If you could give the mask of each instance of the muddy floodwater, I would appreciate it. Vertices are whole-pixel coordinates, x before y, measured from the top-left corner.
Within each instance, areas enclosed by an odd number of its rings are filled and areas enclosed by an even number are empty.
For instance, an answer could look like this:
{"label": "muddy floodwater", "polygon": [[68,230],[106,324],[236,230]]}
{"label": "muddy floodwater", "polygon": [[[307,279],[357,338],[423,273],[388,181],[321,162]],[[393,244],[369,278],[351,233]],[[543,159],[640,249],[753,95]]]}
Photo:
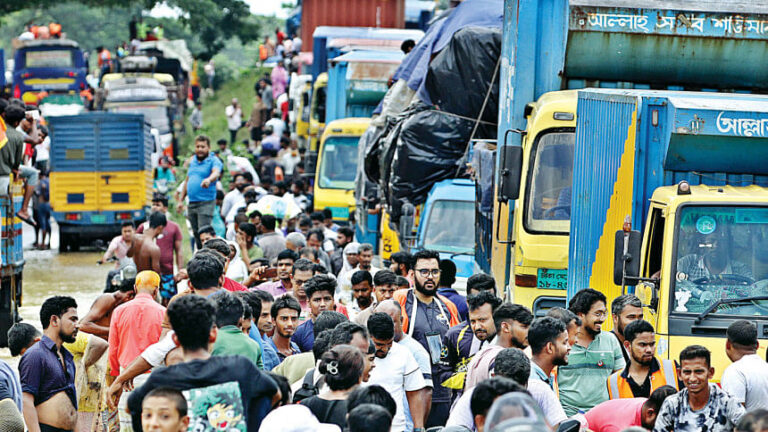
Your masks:
{"label": "muddy floodwater", "polygon": [[[97,296],[103,292],[108,271],[114,268],[112,263],[100,266],[96,264],[103,253],[92,249],[79,252],[58,253],[58,244],[57,227],[53,226],[54,235],[50,250],[41,251],[33,250],[34,232],[30,227],[24,226],[24,257],[26,261],[23,273],[23,297],[20,314],[24,321],[41,329],[39,314],[41,304],[47,298],[54,295],[66,295],[74,297],[77,301],[79,317],[83,317]],[[11,358],[8,348],[0,348],[0,359],[7,361],[15,367],[19,358]]]}

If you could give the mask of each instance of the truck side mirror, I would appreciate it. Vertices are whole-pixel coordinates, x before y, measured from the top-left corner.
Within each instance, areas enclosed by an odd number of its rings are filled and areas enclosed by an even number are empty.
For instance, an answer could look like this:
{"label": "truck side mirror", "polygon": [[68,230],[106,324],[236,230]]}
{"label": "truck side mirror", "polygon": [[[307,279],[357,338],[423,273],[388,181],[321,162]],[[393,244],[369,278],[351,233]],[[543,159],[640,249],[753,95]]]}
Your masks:
{"label": "truck side mirror", "polygon": [[499,173],[499,184],[497,198],[498,202],[506,202],[510,200],[515,200],[519,197],[519,193],[523,158],[523,149],[519,146],[505,146],[500,149],[501,153],[501,163]]}
{"label": "truck side mirror", "polygon": [[618,230],[615,235],[614,270],[614,284],[621,286],[630,285],[634,285],[638,280],[640,276],[640,260],[642,238],[642,234],[638,231],[628,231]]}

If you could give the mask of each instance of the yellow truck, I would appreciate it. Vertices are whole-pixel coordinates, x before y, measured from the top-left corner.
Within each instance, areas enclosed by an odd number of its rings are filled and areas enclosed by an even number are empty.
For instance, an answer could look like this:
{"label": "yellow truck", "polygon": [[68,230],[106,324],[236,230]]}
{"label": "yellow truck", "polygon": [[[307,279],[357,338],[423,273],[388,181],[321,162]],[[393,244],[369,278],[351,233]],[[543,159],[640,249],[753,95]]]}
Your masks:
{"label": "yellow truck", "polygon": [[337,223],[348,223],[349,217],[355,210],[354,188],[358,157],[358,141],[367,128],[370,122],[370,118],[345,118],[330,122],[323,132],[318,150],[317,169],[315,173],[314,204],[315,209],[330,208],[334,219]]}

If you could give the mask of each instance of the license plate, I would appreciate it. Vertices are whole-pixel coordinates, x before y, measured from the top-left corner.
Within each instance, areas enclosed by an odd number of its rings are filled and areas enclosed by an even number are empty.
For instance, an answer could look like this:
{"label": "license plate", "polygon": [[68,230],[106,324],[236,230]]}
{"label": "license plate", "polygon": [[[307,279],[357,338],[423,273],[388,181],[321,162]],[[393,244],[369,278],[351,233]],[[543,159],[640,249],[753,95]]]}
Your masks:
{"label": "license plate", "polygon": [[537,280],[537,288],[546,289],[560,289],[564,290],[567,289],[567,270],[557,269],[538,269]]}
{"label": "license plate", "polygon": [[99,214],[94,214],[96,215],[91,215],[91,217],[90,219],[92,223],[104,223],[106,222],[106,218],[105,215]]}
{"label": "license plate", "polygon": [[347,207],[330,207],[333,219],[340,219],[347,220],[349,217],[349,208]]}

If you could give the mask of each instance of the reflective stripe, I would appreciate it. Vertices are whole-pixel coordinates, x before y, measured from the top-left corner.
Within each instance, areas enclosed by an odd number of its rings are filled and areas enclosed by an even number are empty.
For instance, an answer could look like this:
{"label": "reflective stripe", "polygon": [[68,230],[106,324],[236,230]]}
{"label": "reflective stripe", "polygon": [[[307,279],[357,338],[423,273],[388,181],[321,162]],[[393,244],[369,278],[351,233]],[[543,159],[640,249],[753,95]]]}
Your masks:
{"label": "reflective stripe", "polygon": [[665,378],[666,384],[675,387],[675,389],[678,389],[678,384],[674,365],[671,360],[665,359],[661,360],[662,368]]}
{"label": "reflective stripe", "polygon": [[620,398],[620,395],[618,387],[618,378],[620,371],[611,375],[608,380],[609,399],[616,399]]}

